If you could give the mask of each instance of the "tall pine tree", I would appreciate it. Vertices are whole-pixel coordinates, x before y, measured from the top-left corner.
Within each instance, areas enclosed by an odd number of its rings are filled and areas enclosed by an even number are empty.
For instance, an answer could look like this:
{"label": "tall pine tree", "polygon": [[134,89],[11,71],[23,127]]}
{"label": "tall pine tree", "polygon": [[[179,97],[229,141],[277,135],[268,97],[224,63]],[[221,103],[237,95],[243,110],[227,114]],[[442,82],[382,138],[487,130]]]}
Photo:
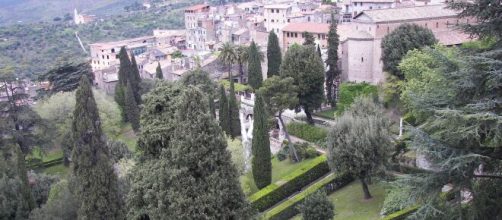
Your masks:
{"label": "tall pine tree", "polygon": [[130,122],[132,127],[135,132],[138,132],[140,128],[140,110],[136,102],[133,91],[132,86],[130,82],[127,82],[126,88],[125,99],[125,108],[127,120]]}
{"label": "tall pine tree", "polygon": [[231,134],[230,130],[230,126],[229,119],[230,121],[229,112],[229,108],[227,96],[223,85],[221,85],[220,88],[219,108],[219,122],[220,126],[225,133],[230,136]]}
{"label": "tall pine tree", "polygon": [[121,199],[118,188],[117,181],[112,165],[109,159],[109,155],[101,128],[100,118],[89,80],[86,76],[83,76],[80,82],[80,86],[76,93],[76,104],[73,116],[72,129],[72,133],[74,144],[72,159],[72,172],[74,179],[73,190],[80,204],[78,212],[79,219],[124,219]]}
{"label": "tall pine tree", "polygon": [[162,69],[160,65],[160,62],[159,62],[157,67],[156,70],[156,78],[159,79],[164,79]]}
{"label": "tall pine tree", "polygon": [[268,37],[267,54],[268,67],[267,72],[267,77],[270,77],[274,75],[278,75],[279,73],[281,63],[282,59],[281,48],[280,49],[278,38],[274,31],[271,31]]}
{"label": "tall pine tree", "polygon": [[229,124],[230,136],[233,138],[240,136],[241,132],[241,128],[239,114],[239,107],[236,98],[234,84],[233,80],[230,80],[230,87],[228,103],[229,115]]}
{"label": "tall pine tree", "polygon": [[332,13],[331,20],[330,29],[328,35],[328,56],[326,62],[328,68],[325,79],[327,101],[332,107],[336,107],[335,86],[336,80],[339,76],[340,72],[337,65],[338,61],[338,56],[339,36],[337,33],[337,22]]}
{"label": "tall pine tree", "polygon": [[254,121],[253,128],[252,151],[252,171],[254,180],[256,185],[259,189],[263,188],[271,183],[272,175],[271,153],[270,148],[270,143],[268,129],[268,117],[267,113],[265,109],[264,102],[260,94],[257,92],[253,112]]}
{"label": "tall pine tree", "polygon": [[263,79],[261,66],[260,51],[258,51],[258,47],[253,40],[249,48],[248,59],[248,78],[249,76],[248,82],[251,87],[256,90],[257,89],[261,86]]}

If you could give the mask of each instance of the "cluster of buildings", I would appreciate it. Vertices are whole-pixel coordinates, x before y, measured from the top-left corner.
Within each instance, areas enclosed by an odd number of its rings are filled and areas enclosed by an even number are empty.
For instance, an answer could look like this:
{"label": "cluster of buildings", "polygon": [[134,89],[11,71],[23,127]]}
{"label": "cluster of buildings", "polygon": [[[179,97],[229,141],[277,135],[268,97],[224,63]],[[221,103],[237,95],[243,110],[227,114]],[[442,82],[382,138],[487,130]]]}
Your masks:
{"label": "cluster of buildings", "polygon": [[[209,68],[216,79],[225,76],[223,68],[218,68],[217,61],[218,48],[225,42],[231,42],[237,45],[246,45],[254,40],[264,53],[267,48],[269,31],[274,31],[278,36],[283,55],[292,44],[303,44],[305,32],[312,34],[325,57],[329,28],[333,14],[338,24],[337,32],[340,37],[339,54],[339,66],[342,71],[342,80],[377,84],[385,80],[381,58],[381,42],[384,36],[405,23],[413,23],[430,29],[442,45],[453,46],[471,40],[469,36],[458,29],[459,24],[472,23],[473,19],[459,19],[456,12],[446,8],[445,4],[439,0],[345,0],[335,3],[325,4],[320,1],[296,0],[257,0],[249,2],[212,6],[205,4],[192,5],[184,10],[185,26],[184,30],[155,30],[153,35],[121,41],[91,44],[91,64],[96,76],[96,85],[112,92],[113,84],[117,81],[118,61],[116,55],[121,47],[125,46],[131,54],[135,55],[142,77],[152,79],[155,75],[155,68],[160,64],[166,80],[176,80],[186,72],[196,67]],[[262,64],[263,73],[267,73],[265,60]]]}

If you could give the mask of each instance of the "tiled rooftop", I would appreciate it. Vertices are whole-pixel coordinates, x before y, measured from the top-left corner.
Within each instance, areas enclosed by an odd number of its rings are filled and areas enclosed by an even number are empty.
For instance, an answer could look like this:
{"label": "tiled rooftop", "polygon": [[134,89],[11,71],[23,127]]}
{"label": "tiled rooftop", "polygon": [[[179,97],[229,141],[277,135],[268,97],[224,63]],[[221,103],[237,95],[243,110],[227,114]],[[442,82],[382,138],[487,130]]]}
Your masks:
{"label": "tiled rooftop", "polygon": [[439,5],[432,5],[412,7],[395,8],[385,9],[379,9],[363,11],[354,18],[356,21],[365,17],[369,18],[373,22],[391,22],[400,21],[415,20],[435,18],[442,17],[453,17],[457,15],[455,11],[445,8],[446,7],[443,3]]}

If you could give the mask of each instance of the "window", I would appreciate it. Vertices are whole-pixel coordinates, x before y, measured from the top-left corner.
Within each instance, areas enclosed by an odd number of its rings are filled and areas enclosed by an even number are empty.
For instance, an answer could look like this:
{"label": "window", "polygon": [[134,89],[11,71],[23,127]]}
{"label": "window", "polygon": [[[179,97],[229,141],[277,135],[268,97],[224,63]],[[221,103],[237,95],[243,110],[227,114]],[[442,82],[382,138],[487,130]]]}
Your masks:
{"label": "window", "polygon": [[320,39],[321,39],[321,33],[320,35],[319,33],[317,38]]}
{"label": "window", "polygon": [[325,39],[326,37],[326,35],[324,34],[322,34],[322,39]]}
{"label": "window", "polygon": [[111,53],[115,53],[115,49],[113,47],[111,50]]}
{"label": "window", "polygon": [[290,19],[287,19],[287,22],[290,23]]}
{"label": "window", "polygon": [[391,32],[390,31],[390,28],[388,26],[387,28],[387,33]]}
{"label": "window", "polygon": [[362,56],[361,58],[361,62],[364,62],[364,58]]}
{"label": "window", "polygon": [[357,6],[357,2],[354,2],[354,6]]}
{"label": "window", "polygon": [[104,59],[104,55],[102,55],[102,59]]}
{"label": "window", "polygon": [[439,24],[440,23],[436,22],[436,28],[439,28]]}
{"label": "window", "polygon": [[109,59],[109,55],[107,55],[107,59]]}
{"label": "window", "polygon": [[271,22],[274,23],[274,19],[272,19]]}
{"label": "window", "polygon": [[377,29],[379,29],[379,25],[377,25]]}
{"label": "window", "polygon": [[295,32],[295,38],[299,37],[298,36],[297,32],[296,34]]}
{"label": "window", "polygon": [[370,10],[374,8],[372,7],[371,5],[369,8]]}
{"label": "window", "polygon": [[286,32],[287,37],[290,37],[290,33],[288,32]]}

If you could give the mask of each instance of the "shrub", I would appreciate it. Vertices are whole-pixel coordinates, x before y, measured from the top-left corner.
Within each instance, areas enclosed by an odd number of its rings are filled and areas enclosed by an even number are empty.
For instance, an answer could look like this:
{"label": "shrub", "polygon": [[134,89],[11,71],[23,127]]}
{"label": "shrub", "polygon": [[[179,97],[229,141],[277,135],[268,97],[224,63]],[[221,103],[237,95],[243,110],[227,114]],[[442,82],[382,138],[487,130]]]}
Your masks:
{"label": "shrub", "polygon": [[295,143],[294,146],[301,161],[302,160],[312,158],[319,156],[319,155],[316,149],[308,144],[309,143]]}
{"label": "shrub", "polygon": [[47,202],[51,188],[52,185],[58,181],[58,177],[44,174],[39,174],[32,172],[30,172],[29,176],[34,182],[34,183],[31,188],[33,197],[34,197],[36,203],[39,207]]}
{"label": "shrub", "polygon": [[288,158],[289,152],[289,151],[287,146],[283,146],[278,152],[276,156],[279,161],[282,161]]}
{"label": "shrub", "polygon": [[409,200],[410,189],[408,188],[394,188],[387,194],[380,213],[382,215],[386,215],[390,213],[396,212],[405,208],[412,206],[414,202]]}
{"label": "shrub", "polygon": [[271,207],[275,204],[297,191],[299,191],[305,186],[316,180],[329,172],[329,168],[326,156],[322,155],[301,166],[296,170],[276,182],[269,185],[249,197],[249,199],[253,208],[261,212]]}
{"label": "shrub", "polygon": [[339,189],[344,186],[353,181],[353,177],[347,173],[337,174],[332,173],[325,178],[313,184],[303,191],[280,204],[275,207],[267,212],[263,214],[264,219],[278,220],[282,220],[289,219],[299,213],[297,207],[308,195],[309,195],[323,188],[327,191],[328,194]]}
{"label": "shrub", "polygon": [[377,95],[377,87],[373,85],[371,85],[367,83],[342,83],[340,86],[339,93],[340,91],[339,100],[337,106],[337,115],[341,115],[341,113],[343,113],[346,108],[350,107],[356,97],[363,95],[370,95],[374,96]]}
{"label": "shrub", "polygon": [[133,154],[132,153],[128,148],[126,144],[120,141],[110,141],[108,144],[108,146],[111,158],[113,161],[115,163],[122,159],[123,158],[128,159],[132,158]]}
{"label": "shrub", "polygon": [[298,137],[307,141],[315,143],[325,142],[328,133],[327,129],[322,128],[311,125],[305,123],[293,122],[292,122],[287,125],[287,130],[290,134]]}
{"label": "shrub", "polygon": [[306,197],[301,205],[299,205],[299,212],[301,212],[304,220],[330,220],[333,218],[334,210],[334,206],[328,198],[325,190],[321,189],[311,194]]}

